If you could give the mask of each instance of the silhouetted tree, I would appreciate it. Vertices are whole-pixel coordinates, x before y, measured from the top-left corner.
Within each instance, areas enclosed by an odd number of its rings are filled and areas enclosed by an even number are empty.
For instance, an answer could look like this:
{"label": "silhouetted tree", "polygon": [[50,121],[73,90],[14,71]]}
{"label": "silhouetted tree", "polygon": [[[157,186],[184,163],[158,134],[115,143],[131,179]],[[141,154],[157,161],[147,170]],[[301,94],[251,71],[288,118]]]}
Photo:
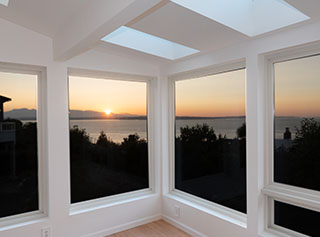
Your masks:
{"label": "silhouetted tree", "polygon": [[289,151],[294,167],[292,175],[290,182],[295,182],[296,185],[314,189],[320,190],[320,122],[315,120],[314,118],[306,118],[301,121],[301,127],[296,129],[296,136],[293,145]]}
{"label": "silhouetted tree", "polygon": [[91,157],[90,153],[90,149],[92,145],[90,138],[85,129],[79,129],[79,127],[78,126],[74,126],[70,131],[70,148],[71,160],[82,159],[90,159]]}
{"label": "silhouetted tree", "polygon": [[138,134],[131,134],[126,138],[124,138],[122,143],[121,144],[121,150],[123,155],[123,159],[125,159],[125,163],[126,169],[129,173],[132,173],[142,177],[144,177],[148,176],[148,149],[146,140],[140,138]]}
{"label": "silhouetted tree", "polygon": [[180,137],[181,141],[186,142],[196,141],[197,142],[213,142],[217,140],[217,137],[212,127],[211,128],[206,124],[201,124],[203,125],[197,124],[196,126],[190,127],[189,126],[183,127],[180,128]]}
{"label": "silhouetted tree", "polygon": [[[217,137],[213,128],[204,123],[191,127],[187,126],[180,128],[180,136],[176,138],[175,144],[175,187],[178,189],[211,201],[217,202],[225,206],[238,210],[242,212],[246,212],[246,178],[245,173],[246,155],[245,148],[246,150],[245,128],[244,124],[237,129],[239,138],[229,139],[221,134]],[[225,199],[217,196],[222,190],[216,190],[216,194],[211,189],[204,185],[202,187],[202,181],[206,183],[211,182],[215,183],[217,180],[217,176],[219,181],[223,179],[230,180],[237,180],[238,184],[242,184],[238,188],[241,192],[237,191],[236,194]],[[215,187],[219,189],[225,189],[222,184]],[[196,182],[197,187],[194,186]]]}
{"label": "silhouetted tree", "polygon": [[176,168],[176,173],[180,174],[183,180],[202,176],[215,173],[221,170],[222,162],[222,158],[219,154],[219,150],[221,150],[221,140],[217,140],[217,137],[212,127],[210,127],[206,124],[198,124],[192,127],[186,126],[180,128],[180,136],[176,140],[176,154],[175,159],[177,170]]}
{"label": "silhouetted tree", "polygon": [[244,122],[237,130],[237,136],[240,140],[240,165],[242,168],[246,168],[246,125]]}
{"label": "silhouetted tree", "polygon": [[99,146],[108,146],[109,142],[110,143],[105,133],[103,132],[105,131],[101,131],[97,141],[96,144]]}
{"label": "silhouetted tree", "polygon": [[241,139],[241,138],[245,138],[246,136],[246,124],[244,123],[243,122],[242,126],[237,129],[237,137]]}

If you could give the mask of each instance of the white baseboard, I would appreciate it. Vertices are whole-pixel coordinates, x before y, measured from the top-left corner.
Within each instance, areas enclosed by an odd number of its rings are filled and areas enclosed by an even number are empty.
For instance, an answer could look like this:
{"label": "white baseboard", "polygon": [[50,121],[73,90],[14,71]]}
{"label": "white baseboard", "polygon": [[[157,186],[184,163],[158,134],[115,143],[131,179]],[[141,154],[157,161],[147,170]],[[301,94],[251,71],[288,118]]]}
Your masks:
{"label": "white baseboard", "polygon": [[179,229],[180,229],[194,237],[207,237],[207,236],[186,225],[178,221],[177,220],[165,215],[162,215],[162,219],[171,224]]}
{"label": "white baseboard", "polygon": [[157,214],[159,215],[156,215],[144,218],[127,223],[117,226],[102,230],[88,235],[82,236],[85,237],[102,237],[107,236],[112,234],[130,229],[141,225],[145,224],[162,219],[162,215],[161,214]]}
{"label": "white baseboard", "polygon": [[119,232],[123,231],[142,225],[155,221],[162,219],[171,224],[179,229],[180,229],[194,237],[207,237],[207,236],[182,223],[168,216],[159,214],[157,215],[156,215],[144,218],[127,223],[113,227],[106,229],[90,234],[83,236],[84,237],[102,237],[110,235]]}

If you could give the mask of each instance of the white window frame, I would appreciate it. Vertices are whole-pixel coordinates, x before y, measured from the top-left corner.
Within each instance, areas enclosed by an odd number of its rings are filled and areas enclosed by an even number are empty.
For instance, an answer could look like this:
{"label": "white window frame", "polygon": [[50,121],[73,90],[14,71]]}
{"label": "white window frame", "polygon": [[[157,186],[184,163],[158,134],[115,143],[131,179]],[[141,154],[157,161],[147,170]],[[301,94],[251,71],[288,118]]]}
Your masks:
{"label": "white window frame", "polygon": [[[202,77],[224,73],[242,69],[246,69],[245,59],[240,59],[232,62],[228,62],[208,67],[171,75],[168,77],[169,97],[169,112],[168,110],[169,118],[169,166],[169,193],[164,195],[179,201],[217,217],[225,220],[245,228],[247,227],[247,215],[238,211],[204,199],[177,189],[175,189],[175,82],[183,80],[187,80]],[[248,185],[248,169],[247,171],[247,187]],[[246,123],[247,121],[247,110],[245,111],[246,117]]]}
{"label": "white window frame", "polygon": [[31,223],[35,220],[39,220],[48,217],[48,189],[49,191],[48,182],[48,175],[49,171],[48,164],[48,153],[47,144],[48,140],[47,133],[47,96],[46,92],[47,88],[46,69],[45,67],[10,63],[0,62],[0,71],[2,72],[24,74],[34,75],[37,76],[37,93],[36,97],[37,101],[37,146],[38,152],[37,156],[38,164],[38,187],[39,209],[35,211],[14,215],[6,217],[0,218],[0,230],[4,228],[9,228],[14,225],[19,224]]}
{"label": "white window frame", "polygon": [[274,200],[314,211],[320,211],[320,191],[313,190],[280,183],[274,182],[274,120],[275,110],[274,103],[275,99],[274,92],[274,64],[276,63],[299,59],[300,58],[312,57],[320,54],[319,43],[305,46],[299,46],[294,48],[281,50],[278,52],[265,55],[265,66],[266,70],[263,87],[264,93],[263,103],[265,118],[263,132],[265,141],[263,149],[264,157],[264,187],[262,191],[265,200],[264,207],[265,211],[264,226],[265,233],[280,236],[307,236],[294,231],[274,224]]}
{"label": "white window frame", "polygon": [[[156,79],[155,77],[137,75],[120,73],[74,68],[68,68],[68,95],[69,93],[69,76],[84,77],[105,80],[136,82],[141,82],[146,83],[147,87],[147,126],[148,155],[149,177],[149,188],[118,194],[71,204],[71,188],[69,191],[69,215],[76,215],[82,213],[115,205],[140,199],[144,199],[156,195],[155,186],[155,161],[154,159],[155,155],[154,142],[155,138],[154,131],[155,122],[154,115],[154,111],[155,101],[154,94]],[[70,150],[69,151],[69,163],[70,161]],[[70,131],[70,118],[69,120],[69,129]],[[70,144],[69,143],[68,149],[70,149]],[[70,101],[70,97],[68,97],[68,101]]]}

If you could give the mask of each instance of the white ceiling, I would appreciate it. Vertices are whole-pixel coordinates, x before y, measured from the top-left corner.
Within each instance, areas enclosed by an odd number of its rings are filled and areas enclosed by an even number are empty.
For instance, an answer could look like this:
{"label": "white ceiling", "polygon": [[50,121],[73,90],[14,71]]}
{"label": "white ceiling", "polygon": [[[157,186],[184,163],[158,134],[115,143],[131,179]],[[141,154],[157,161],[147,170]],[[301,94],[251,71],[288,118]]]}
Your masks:
{"label": "white ceiling", "polygon": [[78,11],[84,10],[86,5],[93,1],[87,0],[10,0],[8,7],[0,6],[0,17],[7,20],[37,32],[53,38],[59,31],[60,29],[69,18]]}
{"label": "white ceiling", "polygon": [[[162,4],[161,7],[155,8],[143,17],[139,16],[140,20],[131,25],[126,25],[135,29],[193,48],[201,51],[202,53],[227,47],[234,44],[245,41],[251,38],[232,29],[169,1],[167,4]],[[10,0],[8,8],[0,5],[0,17],[7,20],[53,38],[60,32],[69,20],[71,20],[73,15],[84,13],[88,8],[88,4],[97,4],[104,0]],[[312,19],[302,24],[308,24],[314,21],[320,20],[320,0],[285,0]],[[107,52],[108,48],[114,51],[122,47],[112,45],[109,43],[101,42],[96,46],[96,50],[100,50]],[[134,55],[139,57],[156,59],[157,57],[151,56],[144,53],[135,52]],[[120,54],[125,53],[132,54],[133,50],[122,48]],[[94,16],[94,13],[90,14],[84,14],[84,16]],[[119,0],[117,1],[129,2],[129,0]],[[295,26],[291,26],[281,30],[285,30]],[[159,58],[159,62],[163,62],[163,59]],[[80,21],[78,26],[81,27]]]}
{"label": "white ceiling", "polygon": [[131,26],[130,27],[180,44],[203,51],[205,51],[225,47],[231,44],[239,41],[248,39],[248,37],[232,29],[211,20],[205,17],[171,2],[168,3],[168,4]]}

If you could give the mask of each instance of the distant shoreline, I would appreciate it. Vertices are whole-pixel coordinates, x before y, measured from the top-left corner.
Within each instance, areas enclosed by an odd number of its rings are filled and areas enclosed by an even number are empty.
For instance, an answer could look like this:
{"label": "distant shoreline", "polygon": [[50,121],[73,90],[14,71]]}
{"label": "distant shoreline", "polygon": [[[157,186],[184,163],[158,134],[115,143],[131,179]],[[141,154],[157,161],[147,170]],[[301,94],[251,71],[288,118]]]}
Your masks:
{"label": "distant shoreline", "polygon": [[[70,118],[70,120],[146,120],[147,118],[147,116],[132,116],[128,117],[108,117],[110,118],[104,117],[90,117]],[[246,117],[244,116],[234,116],[216,117],[207,117],[189,116],[177,116],[176,119],[179,120],[198,120],[217,119],[243,119]],[[36,120],[35,116],[34,118],[14,118],[12,119],[25,120]]]}
{"label": "distant shoreline", "polygon": [[[148,116],[132,116],[128,117],[81,117],[77,118],[77,117],[70,118],[70,120],[146,120]],[[211,117],[191,116],[177,116],[176,119],[179,120],[202,120],[221,119],[244,119],[247,117],[243,116],[231,116]],[[274,118],[287,119],[302,119],[307,117],[287,116],[278,116]],[[35,116],[34,118],[28,117],[30,118],[26,117],[24,118],[11,118],[9,119],[28,120],[36,120]],[[311,118],[320,119],[320,117],[308,117],[306,118]],[[4,119],[8,119],[10,117],[8,117]]]}

